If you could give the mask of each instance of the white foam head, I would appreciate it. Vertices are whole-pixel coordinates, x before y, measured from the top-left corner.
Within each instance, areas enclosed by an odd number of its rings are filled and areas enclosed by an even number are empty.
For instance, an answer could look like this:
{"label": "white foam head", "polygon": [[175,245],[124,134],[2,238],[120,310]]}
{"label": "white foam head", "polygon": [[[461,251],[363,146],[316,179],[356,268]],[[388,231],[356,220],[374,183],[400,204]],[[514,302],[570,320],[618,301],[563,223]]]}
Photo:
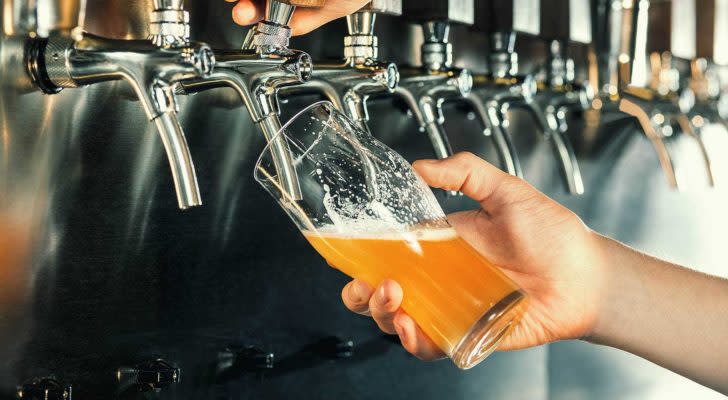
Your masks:
{"label": "white foam head", "polygon": [[350,239],[394,240],[419,241],[444,241],[454,239],[458,237],[456,231],[451,227],[412,227],[411,229],[402,231],[394,230],[389,227],[376,224],[364,223],[358,226],[350,226],[351,230],[342,230],[340,226],[328,225],[318,228],[314,231],[304,231],[304,235],[317,236],[327,238]]}

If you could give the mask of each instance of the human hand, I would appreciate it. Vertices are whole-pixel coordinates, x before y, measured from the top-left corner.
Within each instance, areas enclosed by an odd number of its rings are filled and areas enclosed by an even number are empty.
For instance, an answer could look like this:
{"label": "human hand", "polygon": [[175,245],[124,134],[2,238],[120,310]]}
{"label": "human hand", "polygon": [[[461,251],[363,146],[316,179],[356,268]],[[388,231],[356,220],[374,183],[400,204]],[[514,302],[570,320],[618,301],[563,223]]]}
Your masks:
{"label": "human hand", "polygon": [[[521,349],[564,339],[580,338],[589,334],[595,323],[603,278],[598,236],[588,229],[576,215],[520,179],[507,174],[481,159],[469,153],[460,153],[443,160],[424,160],[415,162],[413,166],[429,185],[446,190],[457,190],[479,202],[481,209],[451,214],[448,219],[461,237],[493,263],[498,266],[530,296],[528,309],[521,322],[500,345],[499,350]],[[342,291],[342,300],[349,309],[360,314],[372,316],[381,330],[390,334],[398,334],[404,348],[420,359],[429,360],[441,358],[444,354],[400,307],[404,293],[396,281],[386,280],[376,289],[362,281],[356,280],[346,285]]]}
{"label": "human hand", "polygon": [[[327,0],[324,7],[318,8],[300,8],[296,10],[291,21],[290,25],[293,35],[303,35],[335,19],[346,16],[355,12],[367,4],[370,0]],[[265,14],[265,0],[225,0],[228,2],[237,2],[232,12],[234,21],[241,25],[249,25],[255,23],[264,18]]]}

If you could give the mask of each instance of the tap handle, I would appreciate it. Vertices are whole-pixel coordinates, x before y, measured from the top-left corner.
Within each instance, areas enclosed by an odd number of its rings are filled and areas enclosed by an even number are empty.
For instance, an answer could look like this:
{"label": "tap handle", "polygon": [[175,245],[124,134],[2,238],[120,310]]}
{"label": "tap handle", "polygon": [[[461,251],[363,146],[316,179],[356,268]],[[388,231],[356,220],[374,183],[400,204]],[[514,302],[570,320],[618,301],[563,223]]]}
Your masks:
{"label": "tap handle", "polygon": [[363,7],[357,12],[346,17],[348,33],[344,40],[344,52],[347,59],[353,60],[357,63],[361,63],[378,59],[378,39],[374,32],[374,28],[377,14],[401,15],[402,11],[402,4],[401,0],[373,0]]}
{"label": "tap handle", "polygon": [[268,0],[266,10],[266,21],[280,25],[288,26],[296,7],[305,8],[319,8],[324,6],[326,0]]}
{"label": "tap handle", "polygon": [[372,0],[356,12],[347,16],[347,27],[349,36],[374,36],[374,27],[376,19],[376,15],[380,14],[398,16],[402,15],[402,0]]}
{"label": "tap handle", "polygon": [[278,53],[288,48],[289,40],[292,33],[289,24],[296,7],[313,8],[324,6],[325,0],[268,0],[266,10],[266,15],[265,19],[249,30],[243,44],[243,49],[254,50],[263,54]]}
{"label": "tap handle", "polygon": [[154,8],[150,14],[149,32],[150,34],[149,39],[159,47],[179,48],[188,45],[190,41],[190,35],[189,14],[184,8],[183,0],[154,0],[153,5]]}

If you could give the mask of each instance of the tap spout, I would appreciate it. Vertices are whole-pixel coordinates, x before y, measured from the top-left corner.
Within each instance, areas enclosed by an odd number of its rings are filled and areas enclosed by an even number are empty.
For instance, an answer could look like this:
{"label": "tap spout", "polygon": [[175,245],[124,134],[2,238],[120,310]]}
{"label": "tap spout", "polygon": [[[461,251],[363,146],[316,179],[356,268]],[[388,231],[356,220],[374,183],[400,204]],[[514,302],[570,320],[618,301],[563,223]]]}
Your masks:
{"label": "tap spout", "polygon": [[161,114],[154,119],[155,124],[162,140],[168,158],[180,209],[185,209],[202,204],[200,192],[195,169],[185,136],[175,112],[168,111]]}
{"label": "tap spout", "polygon": [[561,173],[564,180],[566,190],[571,194],[576,195],[583,195],[585,190],[582,176],[576,155],[569,139],[566,135],[566,131],[559,129],[558,122],[558,109],[554,107],[549,107],[544,111],[539,105],[531,101],[521,103],[527,111],[531,114],[539,128],[546,138],[552,144],[552,148],[559,162]]}
{"label": "tap spout", "polygon": [[472,93],[465,98],[467,102],[473,110],[483,126],[485,136],[491,137],[495,145],[504,169],[510,174],[519,177],[523,178],[523,174],[516,150],[509,133],[503,126],[502,122],[498,117],[498,111],[491,105],[486,105],[480,97]]}
{"label": "tap spout", "polygon": [[698,146],[705,167],[708,180],[708,184],[711,188],[715,186],[715,176],[711,159],[701,135],[695,130],[687,115],[679,113],[672,116],[682,132],[694,140]]}
{"label": "tap spout", "polygon": [[619,110],[636,118],[640,126],[644,133],[651,142],[658,156],[658,159],[670,187],[674,188],[678,188],[678,183],[673,159],[662,137],[653,126],[651,119],[646,110],[637,103],[627,98],[621,98],[619,105]]}
{"label": "tap spout", "polygon": [[212,71],[214,60],[212,52],[207,45],[196,43],[177,48],[160,47],[147,40],[121,40],[105,38],[82,32],[74,36],[56,35],[47,39],[31,39],[28,48],[26,67],[32,80],[46,93],[56,93],[62,89],[115,80],[124,80],[130,85],[140,100],[150,121],[154,121],[168,155],[180,208],[184,209],[201,204],[200,194],[194,167],[185,138],[176,116],[178,106],[173,88],[179,81],[207,75]]}
{"label": "tap spout", "polygon": [[279,114],[278,91],[285,87],[310,80],[311,68],[310,58],[307,53],[293,51],[287,56],[274,56],[262,58],[252,51],[217,51],[218,63],[214,72],[204,79],[197,79],[182,82],[180,86],[185,93],[193,93],[220,87],[230,87],[239,95],[242,102],[246,107],[254,123],[258,125],[267,141],[271,144],[271,153],[278,177],[283,188],[293,200],[300,200],[302,196],[296,172],[286,139],[277,135],[281,129]]}

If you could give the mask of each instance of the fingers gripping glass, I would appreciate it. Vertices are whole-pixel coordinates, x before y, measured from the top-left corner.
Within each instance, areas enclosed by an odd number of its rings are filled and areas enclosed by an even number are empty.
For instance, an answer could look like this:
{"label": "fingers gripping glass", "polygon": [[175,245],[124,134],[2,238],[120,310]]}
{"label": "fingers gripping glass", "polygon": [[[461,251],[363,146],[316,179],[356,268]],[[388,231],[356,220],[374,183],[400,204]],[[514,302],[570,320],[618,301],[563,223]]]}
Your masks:
{"label": "fingers gripping glass", "polygon": [[[385,279],[393,279],[400,283],[404,293],[402,307],[429,337],[462,369],[470,368],[489,355],[518,322],[526,306],[526,297],[513,282],[459,237],[450,225],[430,189],[401,156],[361,130],[328,102],[319,102],[303,110],[286,124],[261,154],[255,169],[255,179],[277,200],[314,248],[332,265],[351,277],[362,280],[375,287]],[[298,189],[295,194],[280,182],[295,181]],[[281,148],[290,154],[281,158]],[[282,168],[281,162],[292,164]],[[282,172],[296,176],[281,176]]]}

